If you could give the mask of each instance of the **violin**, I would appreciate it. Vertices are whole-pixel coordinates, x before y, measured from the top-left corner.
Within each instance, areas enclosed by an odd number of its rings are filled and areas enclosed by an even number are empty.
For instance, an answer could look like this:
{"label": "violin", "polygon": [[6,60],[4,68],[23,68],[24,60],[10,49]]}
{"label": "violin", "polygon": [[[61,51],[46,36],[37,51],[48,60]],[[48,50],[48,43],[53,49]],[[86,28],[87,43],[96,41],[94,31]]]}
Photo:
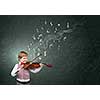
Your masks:
{"label": "violin", "polygon": [[[40,63],[36,62],[31,63],[33,62],[26,62],[23,67],[23,68],[28,69],[32,69],[41,67]],[[44,65],[48,67],[52,67],[52,65],[51,64],[41,63]]]}
{"label": "violin", "polygon": [[[41,53],[40,55],[39,55],[36,57],[31,61],[29,61],[23,64],[24,65],[23,68],[28,69],[32,69],[41,67],[40,63],[36,62],[33,62],[35,59],[42,55]],[[51,64],[41,63],[44,65],[48,67],[52,67],[52,65]]]}

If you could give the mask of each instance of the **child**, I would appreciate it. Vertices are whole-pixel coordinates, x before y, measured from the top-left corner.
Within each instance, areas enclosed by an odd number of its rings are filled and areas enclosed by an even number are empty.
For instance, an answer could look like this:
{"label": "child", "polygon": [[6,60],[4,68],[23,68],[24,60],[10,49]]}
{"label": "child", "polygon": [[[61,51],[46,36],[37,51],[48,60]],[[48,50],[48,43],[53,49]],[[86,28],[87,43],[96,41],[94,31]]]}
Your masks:
{"label": "child", "polygon": [[38,72],[42,69],[43,65],[44,64],[40,63],[40,67],[39,68],[31,69],[25,69],[23,68],[24,64],[28,61],[28,56],[27,52],[23,51],[21,51],[18,55],[18,59],[19,63],[17,65],[16,63],[12,71],[11,72],[11,76],[15,77],[16,75],[17,85],[28,84],[30,84],[30,71],[33,73],[37,73]]}

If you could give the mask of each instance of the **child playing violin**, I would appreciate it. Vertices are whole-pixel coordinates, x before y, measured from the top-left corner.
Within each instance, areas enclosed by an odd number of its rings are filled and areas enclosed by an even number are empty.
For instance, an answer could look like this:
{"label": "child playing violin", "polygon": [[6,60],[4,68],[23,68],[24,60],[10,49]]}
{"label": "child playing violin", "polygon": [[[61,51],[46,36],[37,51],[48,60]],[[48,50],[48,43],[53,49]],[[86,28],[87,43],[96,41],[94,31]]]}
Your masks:
{"label": "child playing violin", "polygon": [[30,80],[31,82],[30,77],[30,72],[35,73],[39,72],[42,68],[43,66],[43,64],[42,63],[38,63],[40,64],[40,67],[31,69],[27,68],[29,69],[25,69],[24,66],[26,62],[27,64],[28,58],[28,53],[24,51],[21,51],[18,55],[18,59],[19,63],[17,65],[16,63],[12,71],[11,72],[11,76],[15,77],[16,76],[17,85],[22,85],[27,84],[25,85],[30,84]]}

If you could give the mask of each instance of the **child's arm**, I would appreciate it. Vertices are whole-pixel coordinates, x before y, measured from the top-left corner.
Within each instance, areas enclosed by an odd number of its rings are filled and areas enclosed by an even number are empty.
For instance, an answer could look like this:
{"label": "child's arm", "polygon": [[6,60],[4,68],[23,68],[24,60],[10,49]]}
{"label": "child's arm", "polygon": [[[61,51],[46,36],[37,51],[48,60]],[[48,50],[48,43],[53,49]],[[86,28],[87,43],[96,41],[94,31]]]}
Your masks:
{"label": "child's arm", "polygon": [[40,67],[39,68],[31,69],[29,70],[33,73],[37,73],[42,69],[43,65],[44,64],[40,63]]}
{"label": "child's arm", "polygon": [[11,72],[11,76],[14,76],[12,77],[16,76],[17,72],[22,68],[18,68],[18,64],[16,64]]}

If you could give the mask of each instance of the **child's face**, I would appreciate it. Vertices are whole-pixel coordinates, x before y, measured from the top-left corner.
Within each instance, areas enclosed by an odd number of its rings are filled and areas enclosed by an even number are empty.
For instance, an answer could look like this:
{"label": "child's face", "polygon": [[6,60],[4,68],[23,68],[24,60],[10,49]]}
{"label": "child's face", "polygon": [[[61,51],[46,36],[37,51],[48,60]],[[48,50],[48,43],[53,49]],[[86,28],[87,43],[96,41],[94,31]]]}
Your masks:
{"label": "child's face", "polygon": [[28,57],[26,55],[24,58],[23,56],[20,60],[21,63],[26,63],[28,61]]}

